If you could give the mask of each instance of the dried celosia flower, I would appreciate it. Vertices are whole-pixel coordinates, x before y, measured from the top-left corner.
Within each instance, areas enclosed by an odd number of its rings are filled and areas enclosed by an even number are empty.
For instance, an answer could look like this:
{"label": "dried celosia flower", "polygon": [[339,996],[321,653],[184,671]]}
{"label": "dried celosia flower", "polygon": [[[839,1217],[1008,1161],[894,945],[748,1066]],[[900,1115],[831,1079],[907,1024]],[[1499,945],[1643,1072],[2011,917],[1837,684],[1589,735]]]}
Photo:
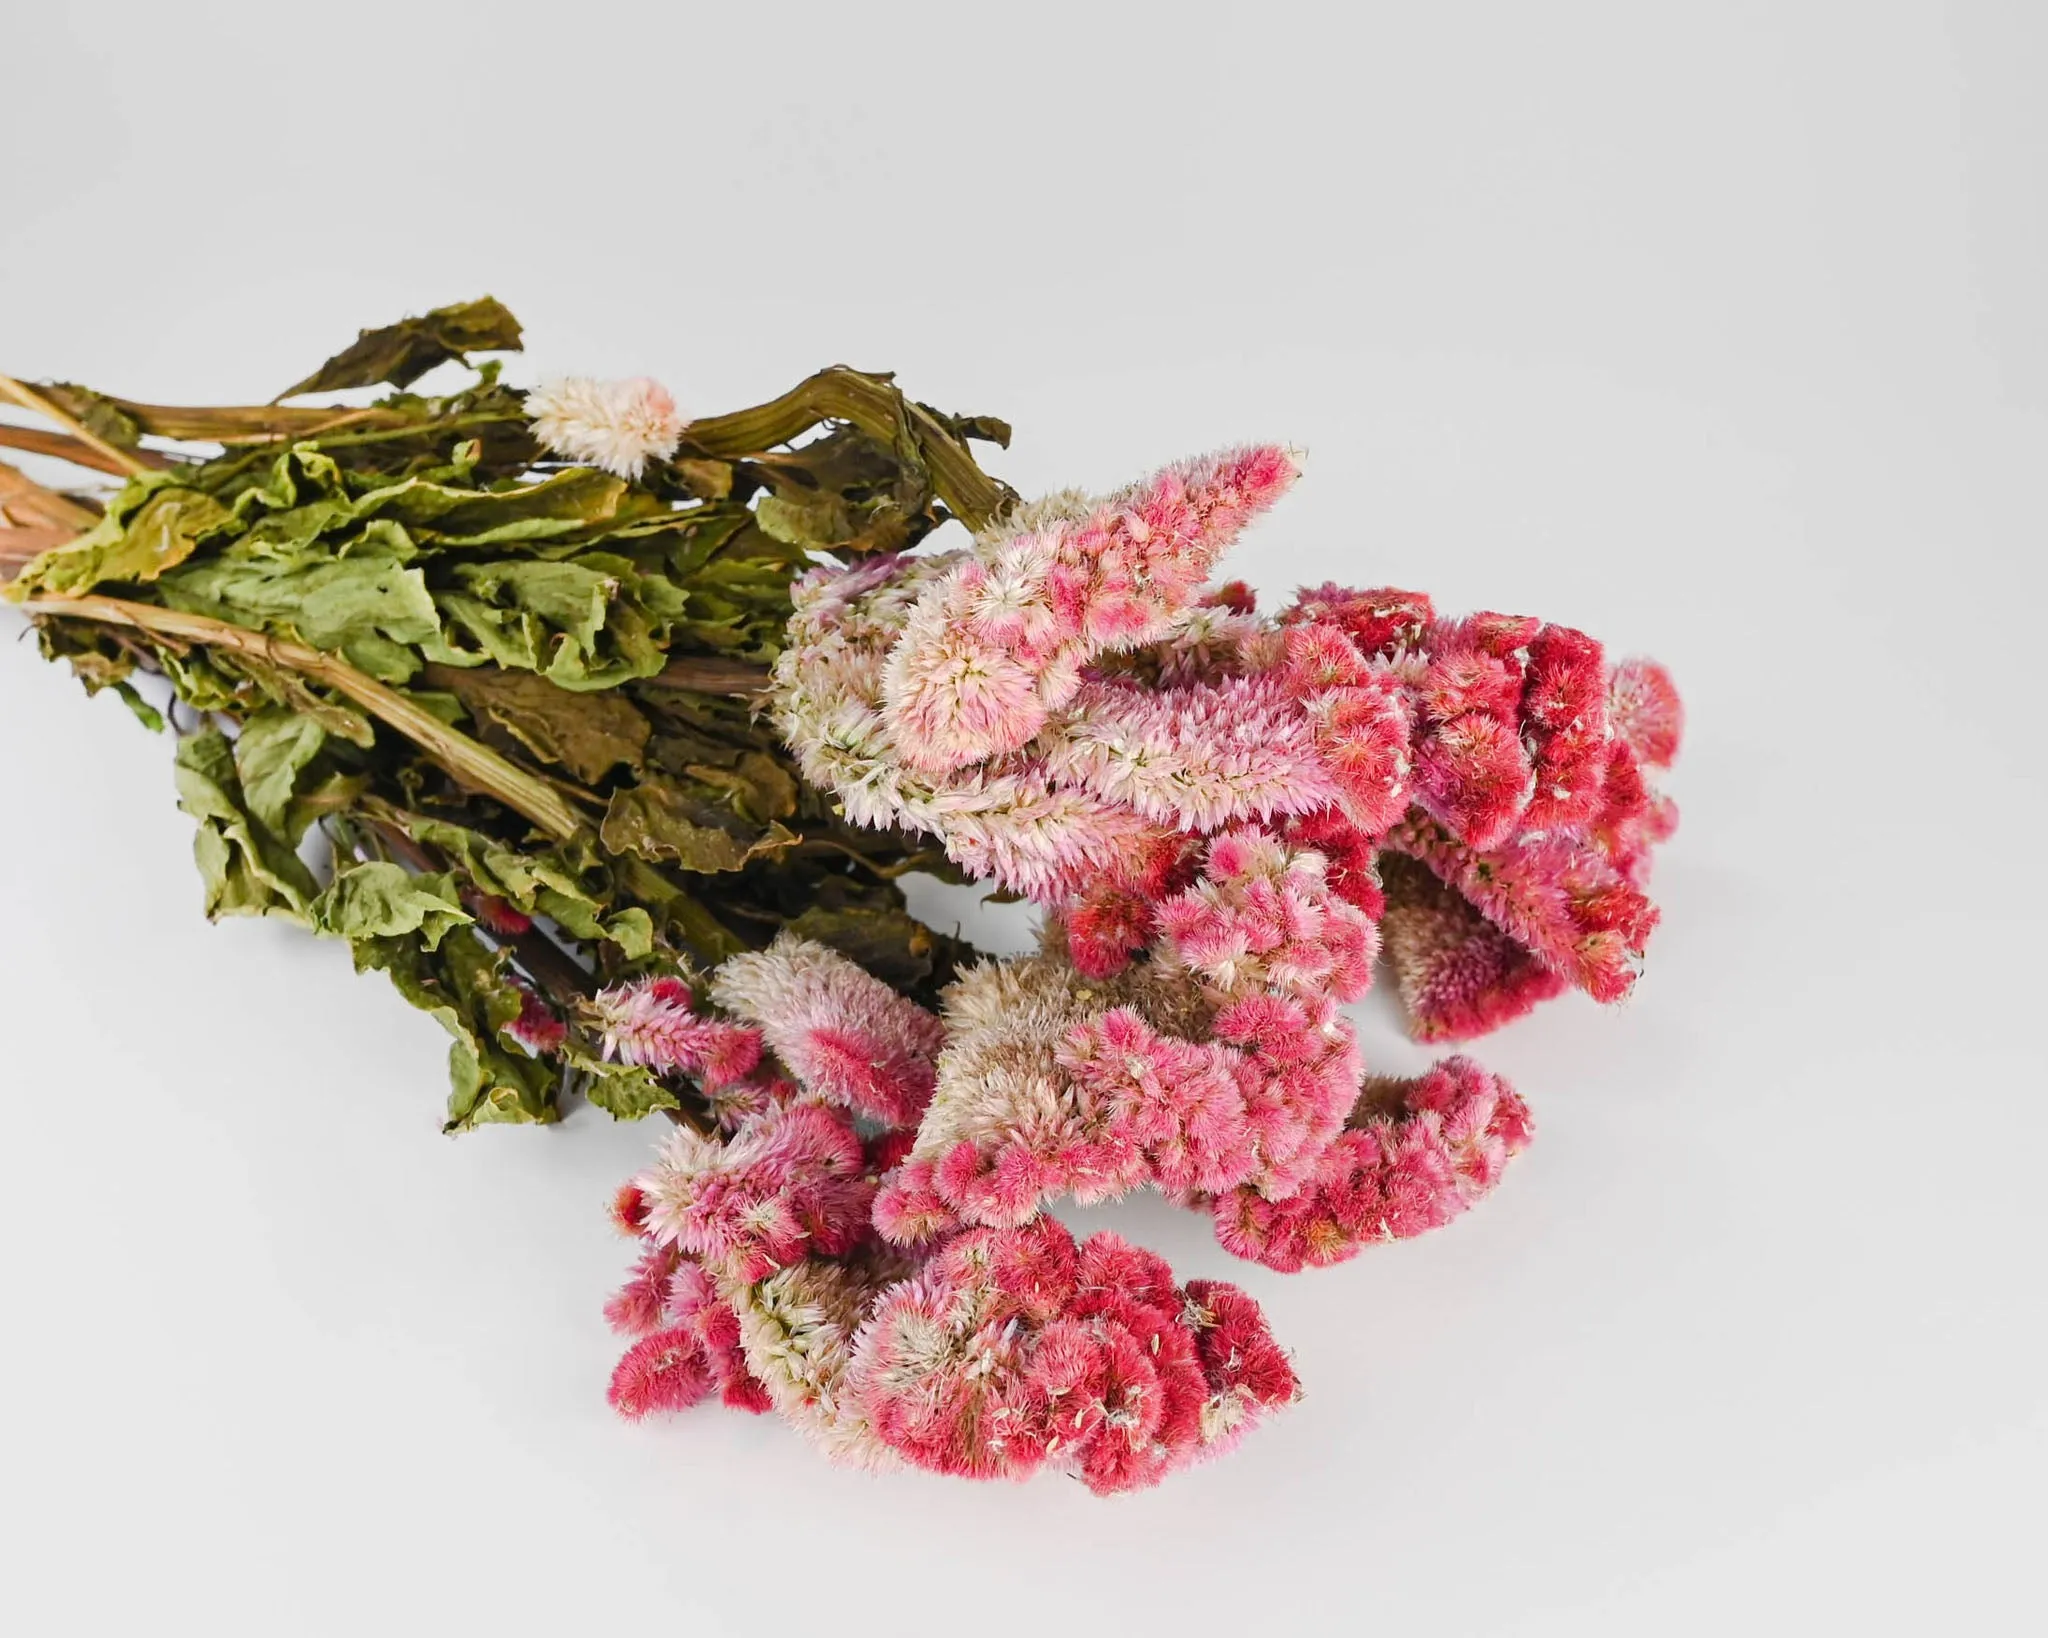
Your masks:
{"label": "dried celosia flower", "polygon": [[1078,1246],[1057,1219],[1042,1216],[1014,1229],[973,1231],[950,1242],[916,1276],[884,1291],[856,1341],[846,1383],[878,1439],[919,1466],[963,1476],[1023,1478],[1047,1464],[1074,1473],[1100,1494],[1144,1486],[1238,1436],[1252,1419],[1296,1397],[1297,1383],[1248,1296],[1212,1281],[1180,1289],[1159,1258],[1105,1232]]}
{"label": "dried celosia flower", "polygon": [[[984,531],[969,554],[875,560],[806,577],[776,675],[776,716],[805,773],[836,793],[855,822],[934,834],[968,871],[1035,898],[1047,911],[1040,954],[965,971],[934,1021],[840,958],[790,940],[727,964],[711,999],[751,1024],[805,1090],[886,1127],[865,1139],[840,1115],[781,1093],[726,1140],[684,1137],[640,1184],[652,1249],[618,1309],[648,1323],[668,1255],[717,1288],[717,1312],[735,1315],[750,1382],[842,1458],[994,1478],[1059,1466],[1105,1492],[1151,1483],[1295,1394],[1294,1375],[1243,1292],[1197,1281],[1180,1290],[1160,1260],[1107,1234],[1078,1245],[1044,1208],[1061,1195],[1094,1202],[1146,1184],[1209,1214],[1226,1249],[1277,1270],[1323,1265],[1447,1223],[1493,1186],[1531,1134],[1527,1109],[1506,1082],[1455,1056],[1414,1079],[1366,1078],[1343,1005],[1365,993],[1382,937],[1417,1035],[1456,1039],[1495,1027],[1572,984],[1605,1001],[1625,993],[1657,913],[1641,892],[1651,851],[1676,820],[1648,777],[1675,754],[1682,715],[1668,676],[1646,661],[1612,667],[1586,634],[1521,615],[1441,618],[1421,593],[1319,587],[1265,621],[1244,589],[1196,585],[1237,527],[1281,492],[1294,470],[1276,451],[1254,449],[1176,468],[1106,504],[1061,494]],[[687,1057],[689,996],[613,1002],[631,1050]]]}
{"label": "dried celosia flower", "polygon": [[750,1283],[815,1251],[830,1255],[848,1252],[866,1236],[875,1188],[862,1142],[844,1112],[809,1102],[768,1109],[722,1142],[682,1126],[671,1136],[655,1166],[634,1181],[645,1200],[646,1233],[658,1243],[678,1245],[716,1272]]}
{"label": "dried celosia flower", "polygon": [[1453,1056],[1417,1079],[1369,1082],[1349,1129],[1324,1152],[1313,1181],[1286,1200],[1273,1200],[1248,1187],[1216,1198],[1214,1214],[1218,1238],[1233,1253],[1285,1272],[1347,1260],[1370,1241],[1410,1237],[1445,1224],[1498,1182],[1507,1160],[1527,1145],[1532,1131],[1527,1108],[1509,1085],[1468,1059]]}
{"label": "dried celosia flower", "polygon": [[577,376],[547,381],[527,392],[526,407],[534,437],[547,449],[568,459],[593,465],[622,478],[639,479],[650,459],[665,459],[676,453],[684,423],[668,390],[647,377],[606,382]]}
{"label": "dried celosia flower", "polygon": [[834,951],[785,932],[767,950],[735,957],[718,969],[710,995],[716,1005],[759,1027],[762,1037],[805,1090],[892,1126],[914,1125],[931,1093],[934,1059],[944,1038],[937,1018]]}
{"label": "dried celosia flower", "polygon": [[695,1013],[690,987],[674,976],[655,976],[604,989],[592,1000],[591,1011],[601,1030],[605,1055],[661,1072],[695,1077],[711,1092],[737,1083],[753,1073],[761,1058],[762,1043],[759,1031]]}
{"label": "dried celosia flower", "polygon": [[1191,600],[1207,570],[1248,521],[1279,498],[1300,470],[1290,451],[1261,445],[1172,466],[1101,504],[1066,495],[1022,513],[988,535],[916,606],[889,658],[884,686],[885,714],[904,759],[917,769],[942,773],[1025,745],[1079,684],[1081,665],[1101,654],[1165,637],[1172,617]]}

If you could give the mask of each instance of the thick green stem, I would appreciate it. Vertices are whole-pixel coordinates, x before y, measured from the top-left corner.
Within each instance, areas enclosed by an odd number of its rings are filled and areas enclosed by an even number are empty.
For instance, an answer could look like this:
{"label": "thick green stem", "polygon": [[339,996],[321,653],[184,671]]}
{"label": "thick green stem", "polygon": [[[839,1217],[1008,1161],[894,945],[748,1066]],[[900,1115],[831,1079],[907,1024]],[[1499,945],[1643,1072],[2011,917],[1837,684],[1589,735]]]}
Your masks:
{"label": "thick green stem", "polygon": [[588,829],[585,821],[553,787],[446,724],[401,693],[365,675],[337,657],[209,617],[98,596],[72,598],[30,597],[19,605],[31,615],[84,620],[142,630],[152,635],[244,653],[331,687],[407,738],[464,786],[498,800],[556,838],[566,840]]}
{"label": "thick green stem", "polygon": [[781,397],[754,408],[691,422],[684,432],[686,443],[714,457],[749,455],[794,438],[822,420],[845,420],[892,448],[909,441],[930,471],[939,497],[972,529],[978,530],[1007,512],[1017,499],[1015,492],[982,471],[961,439],[927,409],[905,398],[886,376],[870,375],[841,366],[818,372]]}

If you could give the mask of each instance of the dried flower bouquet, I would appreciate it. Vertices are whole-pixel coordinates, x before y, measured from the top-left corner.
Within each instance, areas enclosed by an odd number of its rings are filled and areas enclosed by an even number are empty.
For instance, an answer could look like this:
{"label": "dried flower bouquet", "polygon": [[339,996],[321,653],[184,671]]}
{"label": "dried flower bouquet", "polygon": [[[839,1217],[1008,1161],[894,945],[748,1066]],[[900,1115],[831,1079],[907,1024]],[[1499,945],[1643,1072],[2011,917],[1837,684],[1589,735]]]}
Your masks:
{"label": "dried flower bouquet", "polygon": [[[556,380],[520,394],[490,364],[446,397],[404,390],[435,365],[519,345],[517,322],[487,299],[365,334],[284,398],[389,384],[372,404],[177,410],[0,377],[0,392],[56,428],[0,425],[0,441],[125,478],[111,496],[59,492],[0,465],[0,559],[47,650],[160,726],[165,685],[210,914],[277,914],[342,938],[455,1036],[450,1124],[555,1118],[568,1092],[624,1117],[663,1111],[672,1135],[612,1208],[639,1261],[606,1312],[634,1340],[612,1379],[612,1403],[632,1417],[701,1400],[784,1413],[836,1459],[989,1478],[1064,1470],[1101,1492],[1136,1488],[1225,1448],[1299,1389],[1253,1298],[1103,1232],[1079,1243],[1047,1208],[1151,1187],[1209,1217],[1228,1251],[1286,1272],[1444,1224],[1492,1187],[1532,1131],[1521,1097],[1465,1055],[1409,1079],[1368,1074],[1346,1015],[1384,954],[1419,1040],[1467,1040],[1572,987],[1609,1002],[1628,993],[1657,914],[1644,892],[1652,853],[1676,822],[1656,782],[1677,753],[1682,711],[1666,672],[1536,617],[1440,614],[1421,592],[1319,586],[1266,616],[1242,583],[1211,581],[1221,555],[1300,475],[1292,450],[1254,445],[1179,464],[1105,498],[1065,492],[1026,504],[975,464],[969,441],[1007,442],[1007,427],[910,402],[886,378],[830,369],[759,409],[687,420],[653,381]],[[907,915],[895,881],[913,869],[983,881],[1042,910],[1039,953],[985,961]],[[924,537],[957,519],[969,544],[932,551]]]}

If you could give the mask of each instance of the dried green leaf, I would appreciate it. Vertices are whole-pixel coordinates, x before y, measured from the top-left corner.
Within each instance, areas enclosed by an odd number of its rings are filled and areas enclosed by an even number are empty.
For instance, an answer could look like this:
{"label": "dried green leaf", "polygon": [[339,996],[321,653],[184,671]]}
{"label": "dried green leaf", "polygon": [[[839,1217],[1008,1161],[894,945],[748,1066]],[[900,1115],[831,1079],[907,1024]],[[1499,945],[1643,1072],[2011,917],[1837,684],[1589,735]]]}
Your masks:
{"label": "dried green leaf", "polygon": [[234,527],[233,515],[208,493],[176,485],[155,474],[134,481],[91,530],[34,558],[7,589],[16,601],[32,592],[64,596],[81,595],[104,583],[149,583],[191,556],[203,539]]}
{"label": "dried green leaf", "polygon": [[572,692],[535,673],[482,668],[471,671],[430,667],[429,678],[456,693],[476,719],[497,724],[543,760],[562,766],[581,783],[595,783],[620,764],[639,769],[650,731],[649,721],[624,698],[612,692]]}
{"label": "dried green leaf", "polygon": [[415,874],[394,863],[371,861],[341,871],[308,908],[316,931],[353,940],[417,933],[423,949],[434,950],[449,930],[474,920],[460,905],[453,878],[447,873]]}
{"label": "dried green leaf", "polygon": [[673,780],[655,776],[613,793],[599,832],[607,850],[656,862],[669,861],[690,872],[709,873],[739,870],[752,858],[792,846],[800,839],[777,822],[761,835],[750,837],[734,833],[732,816]]}
{"label": "dried green leaf", "polygon": [[296,842],[286,831],[286,812],[292,801],[300,774],[319,752],[327,737],[319,722],[286,709],[263,710],[248,720],[234,745],[233,755],[245,803],[251,815],[275,835]]}
{"label": "dried green leaf", "polygon": [[279,399],[385,382],[403,388],[442,362],[463,357],[470,352],[519,350],[522,344],[520,322],[495,299],[487,297],[449,306],[378,329],[361,331],[353,344],[324,363],[316,372],[278,395]]}
{"label": "dried green leaf", "polygon": [[278,915],[305,923],[308,905],[319,889],[310,872],[291,848],[254,820],[244,805],[231,744],[216,730],[206,730],[180,741],[176,761],[176,777],[180,806],[199,822],[194,853],[206,886],[205,909],[210,920],[225,915]]}
{"label": "dried green leaf", "polygon": [[453,1038],[449,1055],[450,1093],[445,1131],[465,1130],[481,1124],[549,1122],[558,1119],[559,1072],[520,1050],[502,1033],[522,1012],[524,994],[511,975],[508,954],[487,949],[476,937],[460,931],[431,950],[417,933],[360,939],[353,944],[358,970],[384,969],[407,1001],[436,1018]]}

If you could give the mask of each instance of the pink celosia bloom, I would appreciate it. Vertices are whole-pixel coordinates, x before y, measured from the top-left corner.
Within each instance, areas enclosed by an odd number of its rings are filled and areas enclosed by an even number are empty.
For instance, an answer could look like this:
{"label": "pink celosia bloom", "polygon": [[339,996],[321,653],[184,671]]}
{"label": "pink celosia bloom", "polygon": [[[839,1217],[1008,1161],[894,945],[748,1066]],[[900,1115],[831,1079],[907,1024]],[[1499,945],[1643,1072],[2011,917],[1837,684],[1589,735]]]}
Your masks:
{"label": "pink celosia bloom", "polygon": [[616,1190],[607,1212],[615,1229],[625,1237],[639,1237],[645,1230],[647,1203],[644,1195],[634,1184],[626,1183]]}
{"label": "pink celosia bloom", "polygon": [[1609,686],[1609,713],[1617,732],[1643,763],[1655,768],[1668,767],[1676,756],[1682,738],[1683,708],[1673,681],[1664,667],[1644,658],[1631,658],[1614,667]]}
{"label": "pink celosia bloom", "polygon": [[640,477],[650,459],[668,459],[678,448],[684,423],[669,392],[648,377],[606,382],[573,376],[546,382],[528,392],[525,405],[535,439],[552,453],[597,467],[629,480]]}
{"label": "pink celosia bloom", "polygon": [[1601,1002],[1620,1000],[1634,987],[1646,939],[1658,920],[1657,908],[1623,876],[1595,843],[1569,833],[1542,833],[1516,837],[1494,851],[1482,852],[1459,843],[1443,825],[1419,814],[1389,834],[1386,845],[1420,861],[1539,962]]}
{"label": "pink celosia bloom", "polygon": [[[1125,683],[1084,684],[1075,694],[1044,764],[1052,779],[1080,786],[1164,825],[1203,833],[1242,820],[1306,812],[1339,801],[1341,792],[1318,744],[1315,725],[1277,678],[1239,678],[1156,693]],[[1405,723],[1394,745],[1405,749]]]}
{"label": "pink celosia bloom", "polygon": [[1347,1260],[1371,1241],[1409,1237],[1448,1223],[1498,1182],[1508,1160],[1526,1146],[1532,1133],[1527,1109],[1512,1088],[1468,1059],[1453,1057],[1416,1080],[1371,1084],[1352,1127],[1325,1152],[1313,1180],[1287,1200],[1270,1200],[1249,1187],[1216,1198],[1214,1212],[1218,1239],[1232,1253],[1285,1272]]}
{"label": "pink celosia bloom", "polygon": [[835,1256],[853,1249],[866,1235],[877,1184],[868,1173],[863,1142],[844,1113],[815,1103],[800,1103],[768,1110],[722,1143],[679,1126],[654,1167],[634,1181],[646,1200],[646,1231],[656,1242],[676,1244],[715,1272],[751,1283],[814,1252]]}
{"label": "pink celosia bloom", "polygon": [[683,1260],[682,1253],[673,1243],[648,1242],[630,1280],[606,1303],[605,1317],[613,1329],[629,1336],[640,1336],[661,1328],[666,1320],[672,1282]]}
{"label": "pink celosia bloom", "polygon": [[1204,872],[1194,885],[1160,905],[1156,914],[1163,952],[1226,993],[1262,986],[1286,994],[1330,996],[1343,1003],[1358,999],[1368,989],[1378,941],[1373,925],[1355,905],[1329,888],[1326,862],[1320,853],[1292,848],[1271,833],[1246,828],[1211,838]]}
{"label": "pink celosia bloom", "polygon": [[888,722],[905,762],[930,773],[952,770],[1024,746],[1079,685],[1081,666],[1098,655],[1166,637],[1173,617],[1192,600],[1209,567],[1247,522],[1278,499],[1299,472],[1295,456],[1275,445],[1226,452],[1168,468],[1099,505],[1062,504],[1027,514],[979,544],[975,555],[953,568],[947,581],[919,601],[889,657],[884,690]]}
{"label": "pink celosia bloom", "polygon": [[1231,1287],[1196,1281],[1183,1291],[1160,1259],[1106,1233],[1079,1245],[1056,1219],[1041,1217],[1015,1229],[974,1231],[949,1242],[918,1275],[886,1291],[857,1339],[847,1382],[878,1438],[917,1465],[962,1476],[1023,1478],[1045,1465],[1074,1473],[1099,1494],[1142,1487],[1235,1438],[1253,1418],[1296,1397],[1298,1385],[1250,1299]]}
{"label": "pink celosia bloom", "polygon": [[630,1064],[643,1065],[662,1073],[693,1076],[714,1091],[750,1076],[760,1061],[763,1043],[757,1030],[705,1017],[692,1011],[693,994],[679,978],[663,976],[635,980],[599,992],[590,1005],[602,1031],[604,1054]]}
{"label": "pink celosia bloom", "polygon": [[1363,654],[1387,659],[1419,647],[1436,614],[1428,595],[1391,588],[1356,590],[1327,585],[1303,590],[1281,618],[1283,624],[1326,624],[1344,632]]}
{"label": "pink celosia bloom", "polygon": [[531,990],[521,990],[521,1014],[504,1028],[504,1033],[536,1056],[550,1056],[560,1051],[566,1040],[567,1028],[563,1020]]}
{"label": "pink celosia bloom", "polygon": [[609,1403],[625,1417],[637,1419],[652,1413],[678,1411],[699,1402],[711,1392],[715,1384],[707,1354],[693,1326],[683,1325],[644,1336],[627,1351],[614,1370],[608,1395]]}
{"label": "pink celosia bloom", "polygon": [[731,958],[715,974],[711,997],[718,1006],[759,1027],[765,1040],[805,1090],[892,1126],[914,1124],[933,1090],[933,1059],[944,1041],[940,1020],[845,958],[821,945],[783,933],[768,950]]}
{"label": "pink celosia bloom", "polygon": [[1394,855],[1386,861],[1387,904],[1380,935],[1414,1035],[1418,1040],[1463,1040],[1495,1029],[1566,989],[1568,981],[1482,916],[1469,902],[1440,882],[1427,869]]}

